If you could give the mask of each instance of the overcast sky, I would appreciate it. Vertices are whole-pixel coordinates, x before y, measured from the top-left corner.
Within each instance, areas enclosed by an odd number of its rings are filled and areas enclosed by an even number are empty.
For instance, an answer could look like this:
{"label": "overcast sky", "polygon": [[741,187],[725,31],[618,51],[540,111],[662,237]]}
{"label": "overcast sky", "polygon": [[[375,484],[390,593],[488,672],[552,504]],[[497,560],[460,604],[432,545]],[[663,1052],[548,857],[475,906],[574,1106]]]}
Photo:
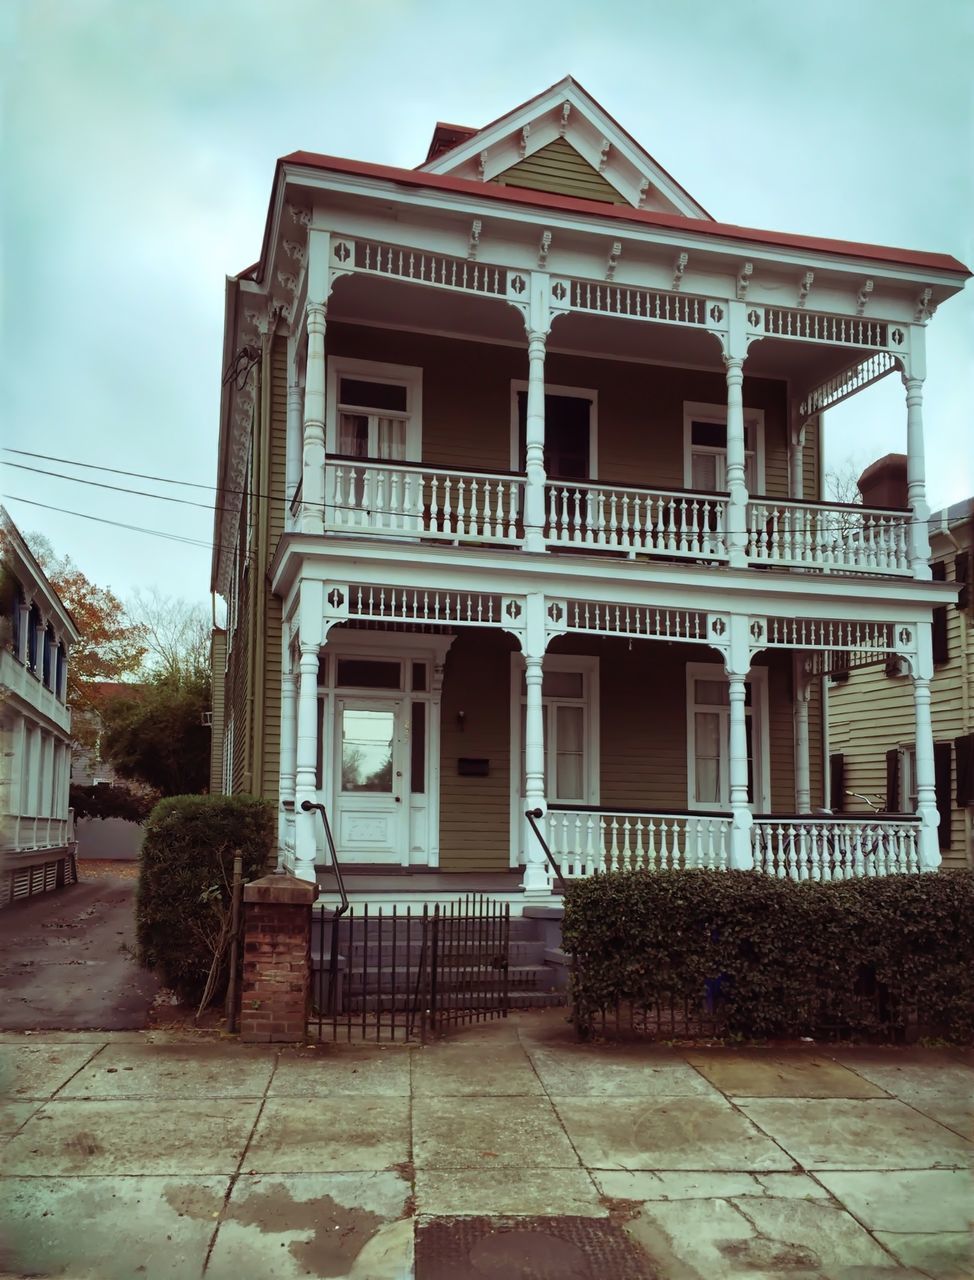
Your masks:
{"label": "overcast sky", "polygon": [[[603,0],[602,4],[379,0],[7,0],[0,8],[5,67],[3,444],[53,456],[212,485],[217,443],[224,279],[258,257],[275,158],[299,148],[410,167],[422,162],[436,119],[479,126],[571,73],[715,216],[725,222],[949,253],[974,263],[972,87],[974,4],[969,0],[825,0],[801,6],[782,0]],[[5,503],[21,529],[41,531],[95,580],[127,596],[139,585],[203,601],[209,588],[211,513],[7,468],[2,491],[59,508],[51,512],[8,498]],[[926,427],[929,497],[934,508],[974,493],[972,411],[973,287],[939,311],[929,328]],[[905,409],[900,381],[891,379],[831,414],[826,425],[828,458],[863,465],[884,451],[905,449]],[[61,467],[75,475],[207,501],[207,493]],[[198,540],[193,546],[94,523],[65,513],[82,512]]]}

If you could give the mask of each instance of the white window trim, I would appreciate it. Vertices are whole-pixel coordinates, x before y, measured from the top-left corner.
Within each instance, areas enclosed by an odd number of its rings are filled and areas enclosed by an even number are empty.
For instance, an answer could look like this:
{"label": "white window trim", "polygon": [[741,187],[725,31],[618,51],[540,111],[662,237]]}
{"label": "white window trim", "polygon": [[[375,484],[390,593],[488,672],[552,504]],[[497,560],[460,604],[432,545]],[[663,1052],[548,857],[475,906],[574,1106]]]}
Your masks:
{"label": "white window trim", "polygon": [[[548,655],[544,657],[543,672],[581,672],[583,676],[584,702],[583,732],[587,765],[585,779],[587,799],[584,803],[597,806],[600,802],[600,661],[597,655]],[[523,780],[519,775],[522,749],[521,736],[521,708],[524,698],[521,690],[524,670],[523,654],[511,653],[510,706],[510,866],[517,867],[523,860],[521,845],[524,808],[522,786]],[[549,739],[545,743],[547,772]]]}
{"label": "white window trim", "polygon": [[338,394],[339,380],[343,375],[370,381],[405,386],[407,393],[407,423],[405,460],[415,462],[422,461],[422,367],[401,365],[334,356],[327,359],[325,432],[326,454],[336,453],[338,436]]}
{"label": "white window trim", "polygon": [[[588,400],[590,404],[588,480],[598,479],[598,393],[596,389],[560,385],[545,382],[544,395],[558,395]],[[510,471],[517,471],[519,464],[519,432],[517,400],[519,392],[527,392],[529,384],[526,380],[511,380],[510,423]]]}
{"label": "white window trim", "polygon": [[[684,484],[688,488],[692,488],[692,455],[691,424],[694,420],[727,425],[727,405],[684,401],[683,408]],[[755,428],[755,470],[756,494],[765,493],[765,411],[744,406],[744,423]]]}
{"label": "white window trim", "polygon": [[[768,667],[752,667],[746,679],[752,690],[752,742],[754,749],[755,799],[750,809],[758,813],[769,813],[771,809],[770,764],[770,739],[768,693]],[[686,663],[687,767],[687,802],[689,810],[729,813],[729,803],[703,803],[695,800],[696,790],[695,712],[698,707],[692,695],[694,679],[727,681],[726,671],[721,663],[692,663]],[[729,741],[727,762],[729,766]]]}

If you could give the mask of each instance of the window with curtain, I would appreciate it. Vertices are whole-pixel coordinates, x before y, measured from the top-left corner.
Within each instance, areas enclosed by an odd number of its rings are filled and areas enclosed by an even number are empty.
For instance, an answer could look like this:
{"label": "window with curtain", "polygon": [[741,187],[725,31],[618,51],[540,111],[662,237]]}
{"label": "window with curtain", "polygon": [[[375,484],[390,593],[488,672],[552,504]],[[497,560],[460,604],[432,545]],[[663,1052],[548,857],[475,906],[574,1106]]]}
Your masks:
{"label": "window with curtain", "polygon": [[[691,488],[714,492],[724,491],[727,487],[726,469],[727,423],[693,419],[690,424],[690,469],[689,484]],[[755,443],[756,431],[753,423],[745,423],[745,479],[749,493],[756,493],[757,479]]]}
{"label": "window with curtain", "polygon": [[[688,678],[689,715],[688,720],[688,752],[691,784],[689,788],[688,802],[692,808],[726,810],[730,803],[729,760],[730,711],[727,679],[719,675],[713,677],[691,673]],[[747,740],[748,780],[748,802],[755,805],[755,779],[757,775],[756,738],[753,727],[754,685],[749,679],[745,684],[745,728]]]}
{"label": "window with curtain", "polygon": [[400,461],[405,459],[409,419],[407,386],[402,383],[371,380],[341,376],[338,381],[338,453],[352,457]]}
{"label": "window with curtain", "polygon": [[[542,707],[545,742],[545,791],[549,804],[593,804],[589,782],[588,709],[587,674],[582,670],[552,670],[544,673],[542,688]],[[522,673],[521,682],[521,779],[525,770],[525,687]]]}

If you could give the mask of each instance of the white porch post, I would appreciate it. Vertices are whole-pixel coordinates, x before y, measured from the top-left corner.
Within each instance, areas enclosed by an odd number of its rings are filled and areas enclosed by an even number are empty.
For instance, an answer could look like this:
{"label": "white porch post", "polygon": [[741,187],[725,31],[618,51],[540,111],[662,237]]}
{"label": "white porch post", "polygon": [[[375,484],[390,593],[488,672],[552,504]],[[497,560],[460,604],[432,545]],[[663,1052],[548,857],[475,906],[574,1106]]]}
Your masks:
{"label": "white porch post", "polygon": [[[525,632],[523,642],[526,693],[525,706],[525,776],[524,801],[526,810],[546,812],[545,777],[545,745],[542,689],[543,677],[543,661],[546,644],[544,616],[544,595],[532,592],[526,599]],[[526,817],[521,815],[522,842],[525,858],[525,867],[522,888],[526,898],[548,899],[551,892],[549,876],[544,853]]]}
{"label": "white porch post", "polygon": [[730,865],[731,869],[753,869],[752,835],[753,817],[748,800],[748,780],[745,681],[750,668],[751,655],[748,634],[748,618],[744,616],[732,616],[730,620],[730,642],[726,660],[729,707],[729,797],[732,814]]}
{"label": "white porch post", "polygon": [[526,478],[524,516],[524,550],[533,552],[544,551],[545,497],[546,476],[544,456],[545,434],[545,363],[547,335],[550,327],[550,311],[548,299],[548,276],[535,271],[531,276],[531,293],[526,320],[527,326],[529,371],[526,408],[525,449]]}
{"label": "white porch post", "polygon": [[799,652],[794,655],[794,735],[796,812],[809,813],[811,808],[809,726],[809,708],[811,688],[811,678],[806,668],[806,659],[804,653]]}
{"label": "white porch post", "polygon": [[914,663],[915,757],[917,800],[917,813],[921,820],[919,859],[921,871],[935,871],[942,861],[938,837],[939,815],[936,803],[935,774],[931,710],[932,646],[931,623],[925,622],[917,626],[917,656]]}
{"label": "white porch post", "polygon": [[[906,392],[907,414],[907,474],[908,502],[912,516],[910,530],[910,562],[914,578],[931,579],[928,523],[930,512],[926,497],[922,407],[923,389],[923,376],[903,376]],[[916,335],[923,332],[919,326],[914,326],[914,342],[923,342]]]}
{"label": "white porch post", "polygon": [[26,600],[19,604],[20,620],[19,639],[17,657],[18,661],[26,665],[28,657],[29,647],[30,605]]}
{"label": "white porch post", "polygon": [[281,727],[281,746],[279,790],[281,806],[279,816],[278,849],[277,871],[290,871],[288,851],[288,838],[295,830],[294,809],[290,813],[284,806],[286,802],[295,805],[296,787],[297,728],[296,717],[296,679],[292,667],[292,652],[290,644],[286,644],[282,656]]}
{"label": "white porch post", "polygon": [[303,812],[301,806],[304,801],[317,802],[317,763],[319,726],[317,689],[320,646],[323,639],[323,589],[321,583],[304,580],[299,585],[299,641],[300,649],[297,703],[296,769],[295,774],[295,863],[293,874],[299,878],[315,881],[314,866],[317,854],[317,825],[320,820],[316,812]]}
{"label": "white porch post", "polygon": [[747,348],[745,333],[746,320],[743,303],[729,303],[729,331],[724,358],[727,389],[726,458],[726,481],[729,497],[727,512],[729,564],[733,567],[744,567],[747,563],[747,506],[749,497],[746,484],[745,463],[746,459],[743,399],[743,366]]}
{"label": "white porch post", "polygon": [[330,234],[312,229],[309,233],[308,249],[307,358],[304,402],[301,528],[303,532],[320,533],[324,527],[325,471],[325,347],[326,305],[329,289]]}
{"label": "white porch post", "polygon": [[789,485],[791,498],[800,500],[804,499],[804,446],[808,421],[796,414],[790,435],[789,444]]}

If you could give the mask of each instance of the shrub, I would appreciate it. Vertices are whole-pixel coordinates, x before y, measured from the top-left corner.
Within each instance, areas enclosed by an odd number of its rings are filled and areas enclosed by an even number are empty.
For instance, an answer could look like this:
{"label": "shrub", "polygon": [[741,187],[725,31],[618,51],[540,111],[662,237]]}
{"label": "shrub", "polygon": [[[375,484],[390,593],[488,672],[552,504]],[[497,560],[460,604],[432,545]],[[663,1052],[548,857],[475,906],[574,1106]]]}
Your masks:
{"label": "shrub", "polygon": [[197,1000],[205,987],[213,955],[205,940],[213,933],[214,912],[229,907],[235,851],[242,855],[245,882],[266,873],[275,837],[275,814],[271,803],[251,797],[176,796],[159,801],[149,817],[142,849],[136,912],[139,957],[144,966],[161,971],[165,981],[183,1000]]}
{"label": "shrub", "polygon": [[97,785],[87,786],[71,783],[69,793],[69,803],[77,820],[92,818],[104,819],[117,818],[143,824],[149,816],[158,798],[157,793],[146,793],[121,785]]}
{"label": "shrub", "polygon": [[966,1043],[974,1037],[974,873],[947,871],[921,876],[899,876],[828,883],[795,883],[750,872],[693,871],[630,872],[596,877],[570,884],[565,904],[564,945],[574,956],[573,992],[578,1026],[586,1030],[596,1015],[627,1003],[642,1011],[669,1004],[701,1010],[707,992],[716,996],[718,1024],[728,1033],[749,1037],[817,1035],[832,1033],[901,1037],[910,1031]]}

